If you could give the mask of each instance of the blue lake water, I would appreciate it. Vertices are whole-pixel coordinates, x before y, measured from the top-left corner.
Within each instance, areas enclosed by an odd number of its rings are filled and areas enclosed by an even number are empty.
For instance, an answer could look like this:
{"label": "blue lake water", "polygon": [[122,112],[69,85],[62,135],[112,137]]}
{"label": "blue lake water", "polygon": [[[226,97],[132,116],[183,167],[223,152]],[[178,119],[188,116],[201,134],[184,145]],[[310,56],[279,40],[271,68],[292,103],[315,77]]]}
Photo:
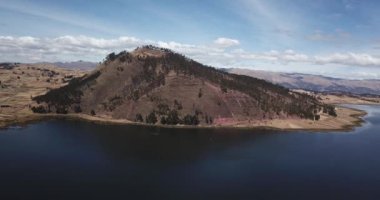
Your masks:
{"label": "blue lake water", "polygon": [[107,125],[81,121],[65,120],[51,120],[33,123],[23,127],[12,127],[8,129],[0,130],[0,199],[380,199],[380,106],[355,106],[368,112],[363,126],[349,132],[320,132],[292,131],[285,132],[262,130],[214,129],[171,129],[125,125]]}

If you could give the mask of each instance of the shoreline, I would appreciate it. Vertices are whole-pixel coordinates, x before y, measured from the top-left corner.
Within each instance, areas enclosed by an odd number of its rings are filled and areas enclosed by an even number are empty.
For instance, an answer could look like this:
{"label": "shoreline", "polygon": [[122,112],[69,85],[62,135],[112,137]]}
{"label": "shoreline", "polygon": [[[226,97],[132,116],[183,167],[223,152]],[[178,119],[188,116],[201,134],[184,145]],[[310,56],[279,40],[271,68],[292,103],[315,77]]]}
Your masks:
{"label": "shoreline", "polygon": [[362,117],[368,114],[365,111],[346,107],[343,105],[338,105],[337,108],[338,117],[329,116],[317,121],[302,119],[277,119],[265,121],[257,121],[249,123],[245,122],[237,122],[236,124],[218,125],[200,125],[196,126],[186,125],[172,125],[150,124],[140,123],[122,119],[115,119],[98,116],[93,116],[85,114],[37,114],[33,113],[22,116],[15,116],[14,119],[3,121],[0,122],[0,129],[5,129],[14,126],[23,126],[38,121],[42,121],[48,119],[57,119],[62,118],[70,120],[79,120],[102,124],[106,124],[129,125],[150,127],[165,128],[175,128],[198,129],[216,129],[220,128],[233,129],[245,129],[291,131],[311,131],[316,132],[345,131],[349,131],[356,127],[360,127],[364,121]]}

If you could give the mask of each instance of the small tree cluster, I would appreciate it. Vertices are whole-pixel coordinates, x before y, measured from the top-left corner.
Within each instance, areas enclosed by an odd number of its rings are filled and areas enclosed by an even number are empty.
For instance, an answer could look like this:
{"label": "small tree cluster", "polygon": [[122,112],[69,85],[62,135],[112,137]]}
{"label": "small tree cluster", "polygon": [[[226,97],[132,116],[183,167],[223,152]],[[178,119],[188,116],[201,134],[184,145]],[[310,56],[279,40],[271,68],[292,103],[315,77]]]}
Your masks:
{"label": "small tree cluster", "polygon": [[198,125],[200,122],[197,115],[191,115],[187,114],[183,119],[183,124],[188,125]]}
{"label": "small tree cluster", "polygon": [[114,61],[117,57],[115,53],[114,52],[110,53],[108,56],[107,54],[106,60],[110,61]]}
{"label": "small tree cluster", "polygon": [[166,117],[164,116],[161,117],[161,122],[162,124],[175,125],[179,124],[181,121],[179,117],[178,116],[178,112],[175,110],[171,110]]}
{"label": "small tree cluster", "polygon": [[334,106],[330,105],[326,105],[325,107],[324,105],[323,112],[329,114],[330,116],[337,117],[337,114]]}
{"label": "small tree cluster", "polygon": [[31,110],[35,113],[47,113],[47,112],[44,106],[40,105],[41,106],[38,106],[34,107],[36,106],[31,107]]}
{"label": "small tree cluster", "polygon": [[154,111],[152,112],[147,116],[146,117],[145,122],[149,124],[155,124],[157,122],[157,118],[155,112]]}
{"label": "small tree cluster", "polygon": [[205,116],[205,120],[206,124],[212,124],[213,122],[213,118],[210,116],[206,114]]}

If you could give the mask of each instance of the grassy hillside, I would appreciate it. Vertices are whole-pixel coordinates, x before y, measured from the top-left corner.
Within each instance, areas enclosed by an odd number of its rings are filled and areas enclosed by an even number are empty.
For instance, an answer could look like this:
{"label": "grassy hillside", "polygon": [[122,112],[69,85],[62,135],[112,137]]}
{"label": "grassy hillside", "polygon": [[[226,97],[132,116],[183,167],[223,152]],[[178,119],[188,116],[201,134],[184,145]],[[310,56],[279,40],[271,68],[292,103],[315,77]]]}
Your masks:
{"label": "grassy hillside", "polygon": [[112,117],[116,119],[127,119],[140,122],[170,124],[208,124],[232,120],[255,120],[281,118],[304,118],[313,119],[317,118],[319,112],[333,112],[333,107],[323,105],[315,98],[306,94],[294,93],[281,86],[275,85],[260,79],[242,75],[232,74],[204,65],[172,51],[151,46],[145,46],[130,52],[111,53],[99,67],[90,74],[84,77],[72,80],[69,84],[61,88],[49,91],[47,94],[33,98],[38,103],[32,108],[37,112],[46,112],[69,113],[73,112]]}

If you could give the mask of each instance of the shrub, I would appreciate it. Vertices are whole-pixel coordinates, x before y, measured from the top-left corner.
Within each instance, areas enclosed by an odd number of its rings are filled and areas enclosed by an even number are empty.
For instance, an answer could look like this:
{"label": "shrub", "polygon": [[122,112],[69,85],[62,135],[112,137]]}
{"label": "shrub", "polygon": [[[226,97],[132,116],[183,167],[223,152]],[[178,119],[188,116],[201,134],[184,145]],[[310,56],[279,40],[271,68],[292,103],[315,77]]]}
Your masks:
{"label": "shrub", "polygon": [[82,110],[80,106],[78,105],[79,106],[74,106],[74,112],[77,113],[83,112],[82,111]]}
{"label": "shrub", "polygon": [[107,54],[106,60],[110,61],[114,61],[117,57],[115,53],[114,52],[110,53],[108,56]]}
{"label": "shrub", "polygon": [[145,121],[147,122],[145,123],[154,124],[157,122],[157,118],[155,114],[155,112],[152,112],[147,116]]}
{"label": "shrub", "polygon": [[197,116],[198,115],[191,115],[187,114],[183,119],[183,123],[186,125],[197,125],[199,124],[199,120]]}
{"label": "shrub", "polygon": [[175,110],[171,110],[168,115],[166,119],[166,123],[171,125],[175,125],[181,122],[180,121],[180,120],[178,116],[178,112]]}
{"label": "shrub", "polygon": [[34,107],[36,106],[31,107],[31,110],[35,113],[47,113],[46,109],[44,108],[46,107],[39,105],[41,106]]}
{"label": "shrub", "polygon": [[135,101],[137,101],[140,97],[139,90],[134,90],[131,95],[132,99]]}
{"label": "shrub", "polygon": [[320,115],[315,115],[315,119],[316,121],[320,120]]}
{"label": "shrub", "polygon": [[165,115],[169,113],[170,109],[168,105],[166,104],[160,103],[160,105],[159,103],[157,107],[158,109],[158,114],[161,115]]}
{"label": "shrub", "polygon": [[221,86],[221,90],[223,93],[227,93],[227,88],[225,86]]}
{"label": "shrub", "polygon": [[335,108],[330,110],[329,110],[328,114],[334,117],[337,117],[337,112],[336,114]]}
{"label": "shrub", "polygon": [[141,114],[139,112],[137,115],[136,113],[135,120],[137,122],[143,122],[143,118]]}
{"label": "shrub", "polygon": [[165,118],[164,116],[160,118],[162,119],[160,120],[161,124],[167,124],[166,116]]}

